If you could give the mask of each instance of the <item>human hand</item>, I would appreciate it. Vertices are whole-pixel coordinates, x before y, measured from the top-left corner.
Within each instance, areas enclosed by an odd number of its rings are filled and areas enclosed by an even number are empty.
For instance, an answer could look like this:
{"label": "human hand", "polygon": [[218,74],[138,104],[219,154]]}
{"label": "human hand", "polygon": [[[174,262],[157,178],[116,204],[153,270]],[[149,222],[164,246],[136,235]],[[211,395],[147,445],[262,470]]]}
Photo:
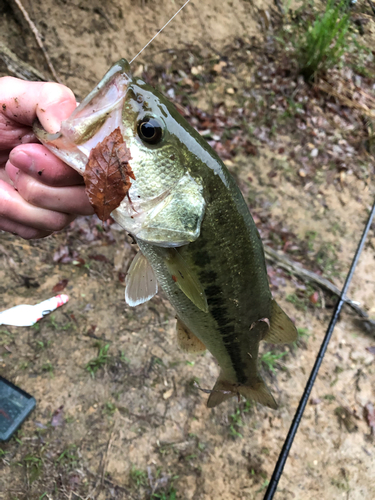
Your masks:
{"label": "human hand", "polygon": [[45,130],[51,134],[60,130],[60,123],[70,115],[76,106],[74,95],[68,88],[56,83],[29,82],[10,77],[2,77],[0,81],[0,229],[16,234],[26,239],[40,238],[62,229],[78,215],[89,215],[94,213],[85,193],[82,177],[56,157],[37,141],[32,131],[32,124],[37,117]]}

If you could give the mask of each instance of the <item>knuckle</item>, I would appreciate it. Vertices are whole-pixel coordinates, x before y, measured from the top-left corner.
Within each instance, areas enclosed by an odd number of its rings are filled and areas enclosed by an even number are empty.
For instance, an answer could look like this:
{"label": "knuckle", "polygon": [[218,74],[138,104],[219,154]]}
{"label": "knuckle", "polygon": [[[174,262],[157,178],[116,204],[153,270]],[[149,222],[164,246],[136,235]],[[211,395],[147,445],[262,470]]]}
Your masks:
{"label": "knuckle", "polygon": [[31,204],[35,206],[40,206],[40,203],[43,197],[40,192],[40,189],[38,189],[38,185],[30,177],[26,178],[20,176],[17,185],[19,192],[24,199],[26,201]]}

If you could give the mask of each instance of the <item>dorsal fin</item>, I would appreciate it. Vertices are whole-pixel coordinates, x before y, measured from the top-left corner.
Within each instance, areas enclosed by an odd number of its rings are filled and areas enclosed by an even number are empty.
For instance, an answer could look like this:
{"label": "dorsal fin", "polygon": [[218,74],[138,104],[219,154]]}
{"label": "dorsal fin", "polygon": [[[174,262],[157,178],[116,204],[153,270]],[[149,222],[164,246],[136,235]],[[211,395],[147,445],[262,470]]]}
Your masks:
{"label": "dorsal fin", "polygon": [[267,342],[277,344],[290,343],[298,339],[298,333],[296,327],[290,319],[277,303],[275,300],[272,300],[272,311],[270,321],[270,327],[265,336],[263,340]]}
{"label": "dorsal fin", "polygon": [[147,260],[140,251],[139,251],[134,258],[129,268],[126,279],[125,300],[127,304],[133,307],[143,303],[149,300],[157,293],[158,289],[157,279],[151,266]]}

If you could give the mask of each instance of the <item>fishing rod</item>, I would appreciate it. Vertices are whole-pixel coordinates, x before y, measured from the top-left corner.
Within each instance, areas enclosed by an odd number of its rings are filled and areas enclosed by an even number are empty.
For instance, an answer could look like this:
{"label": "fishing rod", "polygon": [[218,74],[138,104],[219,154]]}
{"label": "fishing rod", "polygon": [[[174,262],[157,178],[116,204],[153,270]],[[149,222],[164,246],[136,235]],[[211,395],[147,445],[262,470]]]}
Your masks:
{"label": "fishing rod", "polygon": [[306,385],[282,448],[277,462],[263,500],[272,500],[276,491],[281,476],[292,445],[309,398],[330,340],[335,326],[338,320],[342,307],[345,302],[345,298],[361,253],[375,214],[375,200],[370,213],[348,273],[338,302],[335,308],[315,362]]}

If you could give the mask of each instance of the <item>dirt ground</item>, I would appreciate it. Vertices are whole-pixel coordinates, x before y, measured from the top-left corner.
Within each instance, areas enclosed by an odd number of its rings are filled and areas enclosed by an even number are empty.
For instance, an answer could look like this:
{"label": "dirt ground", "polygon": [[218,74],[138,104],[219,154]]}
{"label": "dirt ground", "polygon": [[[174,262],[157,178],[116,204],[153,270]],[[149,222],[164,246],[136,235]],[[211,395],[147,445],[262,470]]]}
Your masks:
{"label": "dirt ground", "polygon": [[[212,388],[218,373],[218,365],[209,353],[193,357],[176,348],[174,312],[162,292],[136,309],[124,306],[124,277],[136,249],[118,225],[91,217],[78,219],[65,230],[43,240],[28,241],[0,232],[0,310],[22,303],[32,304],[52,296],[54,285],[68,279],[64,292],[70,296],[69,303],[31,328],[0,327],[0,373],[33,395],[38,406],[13,439],[0,446],[0,499],[226,499],[262,499],[337,299],[311,283],[302,282],[270,262],[268,270],[273,296],[295,321],[301,336],[294,346],[262,346],[262,370],[280,406],[277,411],[233,399],[210,411],[205,407],[206,395],[196,387]],[[347,99],[308,85],[295,76],[288,47],[276,39],[282,18],[272,1],[221,1],[192,2],[133,64],[135,72],[164,91],[223,158],[239,184],[265,243],[341,287],[374,198],[375,146],[369,141],[369,120],[363,109],[375,102],[374,54],[352,51],[355,64],[330,73],[328,78]],[[369,403],[375,405],[375,335],[346,307],[337,325],[279,485],[276,499],[375,499],[375,425],[368,413]],[[23,4],[43,36],[44,43],[62,82],[72,88],[79,100],[90,90],[119,57],[131,59],[184,2],[178,1],[117,0],[107,1],[23,0]],[[23,18],[4,1],[0,5],[0,40],[20,57],[50,77],[41,52]],[[375,233],[372,227],[348,295],[375,319]],[[357,2],[355,15],[366,20],[361,44],[375,45],[375,19],[365,2]],[[9,71],[0,62],[0,77]]]}

